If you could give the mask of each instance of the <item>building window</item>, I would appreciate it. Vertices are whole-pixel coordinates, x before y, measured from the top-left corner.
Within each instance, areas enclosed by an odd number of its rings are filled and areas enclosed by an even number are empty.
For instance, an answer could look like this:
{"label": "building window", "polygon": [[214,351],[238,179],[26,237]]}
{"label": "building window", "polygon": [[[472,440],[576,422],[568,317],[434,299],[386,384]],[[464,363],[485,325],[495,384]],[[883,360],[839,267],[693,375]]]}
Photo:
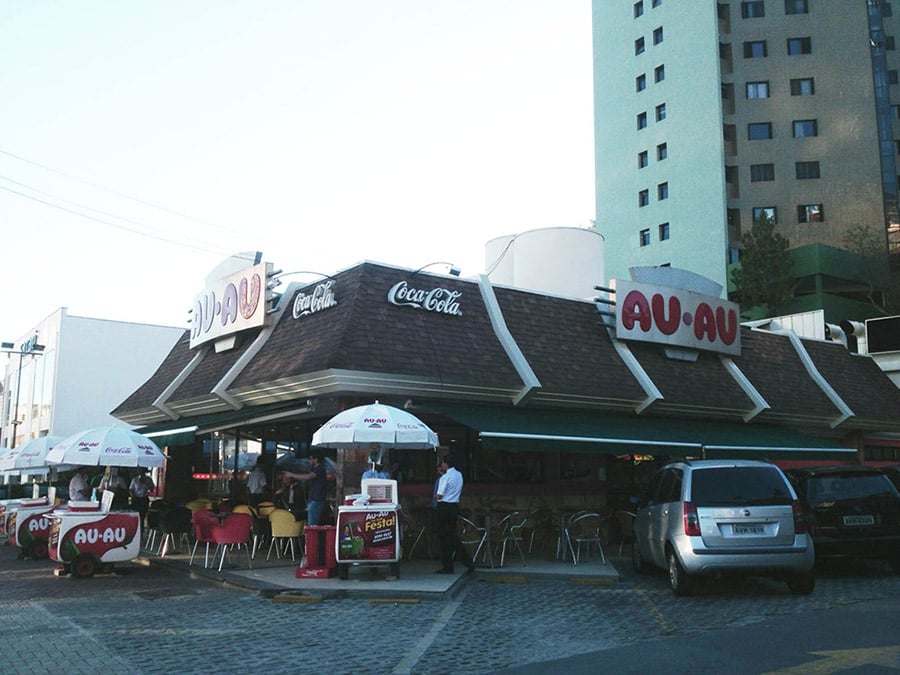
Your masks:
{"label": "building window", "polygon": [[655,8],[656,7],[660,6],[662,4],[662,0],[652,0],[651,7]]}
{"label": "building window", "polygon": [[763,99],[769,97],[769,83],[766,81],[761,81],[759,82],[750,82],[746,83],[746,97],[749,99]]}
{"label": "building window", "polygon": [[726,253],[727,258],[726,259],[727,264],[734,264],[740,261],[740,253],[738,247],[734,246],[728,246]]}
{"label": "building window", "polygon": [[640,246],[643,247],[650,245],[650,233],[649,229],[645,229],[640,231]]}
{"label": "building window", "polygon": [[637,129],[640,130],[646,128],[648,123],[647,118],[647,112],[642,112],[637,115]]}
{"label": "building window", "polygon": [[807,37],[801,37],[799,38],[789,38],[787,41],[787,51],[788,55],[792,55],[811,54],[811,38]]}
{"label": "building window", "polygon": [[818,161],[801,161],[795,163],[795,171],[796,179],[801,180],[812,179],[816,179],[820,178],[820,166]]}
{"label": "building window", "polygon": [[667,159],[667,146],[666,142],[661,144],[657,145],[657,161],[661,161]]}
{"label": "building window", "polygon": [[898,70],[888,70],[888,76],[889,84],[897,84],[900,82],[900,78],[898,78]]}
{"label": "building window", "polygon": [[772,122],[765,122],[763,123],[748,123],[748,140],[754,141],[755,140],[764,140],[773,138],[772,131]]}
{"label": "building window", "polygon": [[668,198],[669,194],[668,182],[663,182],[665,183],[661,183],[657,186],[658,200],[664,200]]}
{"label": "building window", "polygon": [[892,7],[890,1],[882,1],[881,3],[882,17],[892,17]]}
{"label": "building window", "polygon": [[744,42],[743,45],[744,58],[763,58],[767,57],[767,42],[764,40],[760,41],[752,41]]}
{"label": "building window", "polygon": [[660,44],[663,40],[663,29],[661,26],[653,29],[653,44],[655,45]]}
{"label": "building window", "polygon": [[670,237],[670,224],[667,222],[659,224],[659,240],[662,241],[668,240]]}
{"label": "building window", "polygon": [[824,220],[824,212],[822,204],[809,204],[805,205],[798,205],[797,209],[798,213],[798,222],[802,223],[823,222]]}
{"label": "building window", "polygon": [[810,120],[797,120],[793,121],[793,136],[796,138],[813,137],[817,136],[817,121],[814,119]]}
{"label": "building window", "polygon": [[639,192],[639,207],[646,207],[649,203],[649,191],[646,189]]}
{"label": "building window", "polygon": [[639,1],[634,4],[634,18],[637,18],[643,15],[644,9],[643,2]]}
{"label": "building window", "polygon": [[639,37],[641,38],[636,39],[634,45],[635,43],[635,55],[642,54],[645,50],[645,41],[643,37]]}
{"label": "building window", "polygon": [[750,177],[751,182],[759,182],[774,181],[775,179],[774,164],[768,163],[770,164],[755,164],[750,166]]}
{"label": "building window", "polygon": [[799,78],[790,80],[790,90],[792,96],[809,96],[814,95],[815,90],[814,83],[814,78]]}
{"label": "building window", "polygon": [[656,121],[658,122],[663,121],[666,117],[666,104],[664,103],[656,106]]}
{"label": "building window", "polygon": [[900,141],[896,140],[894,141],[895,145],[895,154],[900,154]]}
{"label": "building window", "polygon": [[893,119],[900,119],[900,105],[893,104],[895,105],[891,105],[891,115]]}
{"label": "building window", "polygon": [[747,1],[741,2],[741,15],[743,19],[752,18],[760,18],[765,16],[765,5],[763,0],[757,0],[753,1]]}
{"label": "building window", "polygon": [[764,218],[770,221],[774,224],[777,224],[777,209],[773,206],[767,206],[763,207],[753,207],[752,211],[754,224]]}
{"label": "building window", "polygon": [[636,77],[635,84],[637,92],[643,91],[646,87],[646,78],[645,74],[642,74]]}
{"label": "building window", "polygon": [[665,65],[660,65],[656,67],[654,72],[655,82],[658,83],[665,79]]}
{"label": "building window", "polygon": [[785,0],[785,15],[802,14],[808,14],[808,0]]}
{"label": "building window", "polygon": [[885,36],[885,50],[892,51],[896,49],[895,41],[895,37],[893,35]]}
{"label": "building window", "polygon": [[648,166],[648,151],[641,151],[638,155],[638,168],[644,168]]}

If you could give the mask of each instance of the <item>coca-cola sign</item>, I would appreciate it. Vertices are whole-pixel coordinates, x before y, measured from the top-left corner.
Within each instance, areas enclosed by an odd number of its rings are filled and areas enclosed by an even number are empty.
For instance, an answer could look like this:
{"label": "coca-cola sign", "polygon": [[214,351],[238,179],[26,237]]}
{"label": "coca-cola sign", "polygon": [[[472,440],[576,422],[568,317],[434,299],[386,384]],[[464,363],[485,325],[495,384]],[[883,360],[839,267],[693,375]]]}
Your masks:
{"label": "coca-cola sign", "polygon": [[723,299],[675,288],[629,281],[617,280],[616,289],[616,334],[619,339],[662,343],[667,345],[714,351],[727,354],[739,355],[741,350],[737,304]]}
{"label": "coca-cola sign", "polygon": [[292,315],[294,319],[313,314],[338,305],[334,291],[334,281],[330,280],[315,286],[311,293],[308,293],[303,290],[297,292],[293,302]]}
{"label": "coca-cola sign", "polygon": [[408,282],[404,280],[397,283],[388,290],[387,301],[392,305],[421,309],[432,312],[456,316],[462,316],[459,302],[462,292],[454,291],[441,287],[429,289],[418,289],[409,286]]}

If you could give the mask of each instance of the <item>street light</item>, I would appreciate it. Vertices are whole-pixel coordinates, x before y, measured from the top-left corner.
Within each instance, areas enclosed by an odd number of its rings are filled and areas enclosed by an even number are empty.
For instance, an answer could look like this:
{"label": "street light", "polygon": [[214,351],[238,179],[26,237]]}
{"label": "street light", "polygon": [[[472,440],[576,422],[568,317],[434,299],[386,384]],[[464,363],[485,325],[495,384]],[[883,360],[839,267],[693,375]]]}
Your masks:
{"label": "street light", "polygon": [[37,343],[37,334],[22,344],[18,350],[15,349],[15,344],[11,342],[4,342],[0,343],[0,351],[9,355],[17,352],[19,357],[18,364],[15,402],[14,406],[13,433],[10,448],[16,447],[17,434],[20,421],[18,417],[20,396],[22,368],[23,357],[27,355],[36,356],[43,352],[45,346]]}

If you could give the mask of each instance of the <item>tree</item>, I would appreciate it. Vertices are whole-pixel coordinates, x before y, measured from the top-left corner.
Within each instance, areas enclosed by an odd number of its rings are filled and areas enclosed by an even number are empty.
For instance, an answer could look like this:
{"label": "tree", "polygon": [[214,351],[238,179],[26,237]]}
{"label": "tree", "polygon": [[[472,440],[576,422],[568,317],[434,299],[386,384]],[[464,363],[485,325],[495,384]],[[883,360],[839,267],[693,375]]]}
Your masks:
{"label": "tree", "polygon": [[794,270],[793,261],[788,251],[789,243],[787,239],[775,231],[775,223],[773,218],[762,213],[755,221],[751,230],[743,234],[740,266],[731,273],[738,300],[744,309],[759,306],[766,306],[769,315],[778,315],[787,307],[793,296]]}
{"label": "tree", "polygon": [[843,246],[847,250],[871,261],[866,267],[864,282],[868,285],[867,297],[871,305],[881,314],[891,314],[900,304],[900,276],[897,271],[889,269],[888,246],[885,232],[876,228],[857,224],[848,229],[843,239]]}

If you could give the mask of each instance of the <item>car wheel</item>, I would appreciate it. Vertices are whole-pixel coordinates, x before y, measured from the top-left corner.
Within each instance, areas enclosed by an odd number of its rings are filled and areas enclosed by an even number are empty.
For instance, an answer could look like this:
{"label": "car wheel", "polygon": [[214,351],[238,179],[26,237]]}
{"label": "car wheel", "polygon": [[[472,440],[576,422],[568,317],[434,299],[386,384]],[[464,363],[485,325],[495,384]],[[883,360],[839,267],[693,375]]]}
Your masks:
{"label": "car wheel", "polygon": [[635,540],[632,545],[632,565],[633,569],[636,573],[643,574],[647,573],[649,569],[647,564],[644,560],[637,542]]}
{"label": "car wheel", "polygon": [[676,554],[673,550],[669,550],[667,556],[668,570],[670,585],[673,592],[676,596],[686,596],[691,594],[693,585],[693,581],[689,575],[685,572]]}
{"label": "car wheel", "polygon": [[795,595],[808,595],[812,593],[815,587],[815,574],[811,571],[809,572],[792,574],[788,577],[787,584],[790,591]]}

